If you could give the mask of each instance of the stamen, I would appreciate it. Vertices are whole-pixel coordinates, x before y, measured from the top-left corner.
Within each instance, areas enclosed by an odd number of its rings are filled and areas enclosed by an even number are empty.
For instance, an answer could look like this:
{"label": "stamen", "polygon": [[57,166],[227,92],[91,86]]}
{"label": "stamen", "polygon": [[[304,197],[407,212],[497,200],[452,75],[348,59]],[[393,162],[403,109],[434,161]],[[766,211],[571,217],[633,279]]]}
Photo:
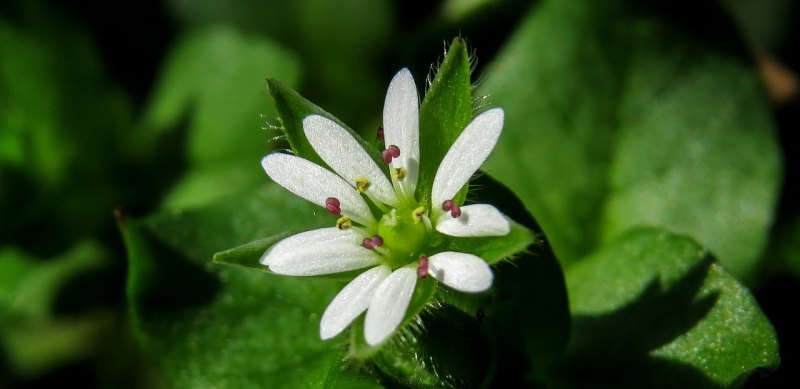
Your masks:
{"label": "stamen", "polygon": [[400,155],[400,150],[398,146],[394,145],[390,145],[387,149],[389,152],[392,158],[398,158]]}
{"label": "stamen", "polygon": [[455,206],[455,202],[452,200],[445,200],[442,204],[442,209],[447,212],[448,212]]}
{"label": "stamen", "polygon": [[388,149],[385,149],[381,151],[381,158],[383,162],[387,164],[391,163],[392,159],[392,157]]}
{"label": "stamen", "polygon": [[355,179],[356,186],[356,190],[360,193],[364,192],[369,188],[371,184],[369,180],[367,178],[363,177],[359,177]]}
{"label": "stamen", "polygon": [[328,197],[325,201],[325,207],[332,215],[337,216],[341,215],[341,208],[340,201],[336,198],[332,197]]}
{"label": "stamen", "polygon": [[481,308],[482,309],[478,309],[476,313],[476,319],[480,322],[482,322],[486,316],[486,315],[485,311]]}
{"label": "stamen", "polygon": [[373,249],[375,246],[372,238],[364,238],[362,244],[363,247],[367,249]]}
{"label": "stamen", "polygon": [[445,200],[442,204],[442,209],[446,212],[450,212],[453,218],[457,218],[461,216],[461,211],[457,204],[452,200]]}
{"label": "stamen", "polygon": [[374,235],[372,238],[372,242],[375,247],[377,247],[382,246],[384,242],[382,238],[378,235]]}
{"label": "stamen", "polygon": [[419,265],[417,271],[417,273],[418,277],[422,278],[426,278],[429,274],[428,269],[428,257],[422,255],[419,259]]}
{"label": "stamen", "polygon": [[378,235],[374,235],[373,237],[369,238],[364,238],[362,242],[362,246],[368,249],[373,249],[383,245],[383,239]]}
{"label": "stamen", "polygon": [[413,220],[415,224],[421,223],[426,212],[426,208],[424,206],[420,206],[412,211],[412,220]]}
{"label": "stamen", "polygon": [[336,225],[340,230],[344,230],[348,229],[352,226],[352,222],[349,217],[346,216],[342,216],[337,220]]}
{"label": "stamen", "polygon": [[398,181],[402,181],[407,175],[407,173],[406,169],[402,167],[397,167],[399,168],[395,168],[392,172],[393,177]]}
{"label": "stamen", "polygon": [[383,126],[379,126],[379,127],[376,134],[376,141],[382,141],[384,138],[384,130]]}
{"label": "stamen", "polygon": [[400,156],[400,148],[395,145],[390,145],[388,148],[381,151],[381,159],[382,159],[384,163],[388,164],[392,162],[392,159],[397,158]]}

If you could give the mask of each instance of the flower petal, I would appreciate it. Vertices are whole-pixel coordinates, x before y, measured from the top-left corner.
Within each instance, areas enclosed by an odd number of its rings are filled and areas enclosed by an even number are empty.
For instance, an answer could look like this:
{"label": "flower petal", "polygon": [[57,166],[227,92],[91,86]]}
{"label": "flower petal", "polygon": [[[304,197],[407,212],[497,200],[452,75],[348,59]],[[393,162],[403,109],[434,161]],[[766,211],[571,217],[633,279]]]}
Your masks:
{"label": "flower petal", "polygon": [[391,269],[387,266],[378,266],[363,273],[350,282],[345,288],[341,290],[328,306],[322,316],[320,324],[320,336],[323,340],[332,338],[340,333],[357,317],[368,308],[373,297],[376,289],[391,273]]}
{"label": "flower petal", "polygon": [[341,230],[334,227],[311,230],[296,234],[281,240],[268,249],[262,256],[259,262],[264,265],[269,266],[274,257],[278,257],[285,256],[287,252],[306,247],[318,246],[322,246],[330,244],[347,243],[358,246],[364,238],[352,230]]}
{"label": "flower petal", "polygon": [[378,264],[380,259],[377,254],[359,245],[360,243],[343,238],[325,242],[308,242],[308,246],[299,246],[296,239],[285,245],[292,249],[273,250],[269,255],[268,261],[270,270],[279,274],[298,276],[308,276],[330,274],[354,270]]}
{"label": "flower petal", "polygon": [[500,236],[507,235],[510,231],[510,224],[507,218],[493,206],[486,204],[475,204],[461,207],[461,216],[457,218],[452,217],[449,213],[444,213],[437,218],[436,223],[436,230],[444,234],[452,236],[461,237]]}
{"label": "flower petal", "polygon": [[432,187],[432,203],[435,209],[446,200],[453,199],[458,192],[485,161],[495,146],[502,130],[504,119],[503,109],[495,108],[482,113],[472,120],[453,144],[443,159],[436,173]]}
{"label": "flower petal", "polygon": [[400,149],[400,156],[392,161],[392,168],[406,168],[406,177],[398,183],[407,196],[412,196],[417,182],[419,167],[419,102],[417,90],[413,77],[407,68],[403,68],[395,75],[390,83],[385,100],[383,115],[384,138],[386,146],[395,145]]}
{"label": "flower petal", "polygon": [[493,274],[487,263],[481,258],[471,254],[452,252],[442,252],[429,257],[429,274],[446,285],[463,292],[479,292],[487,290],[491,287],[493,279]]}
{"label": "flower petal", "polygon": [[415,287],[417,276],[415,269],[404,267],[393,271],[377,288],[368,309],[365,320],[364,336],[368,344],[376,345],[387,339],[397,328],[401,324],[409,304]]}
{"label": "flower petal", "polygon": [[263,158],[261,163],[268,176],[277,183],[297,195],[324,208],[327,197],[335,197],[340,201],[342,214],[363,225],[371,226],[376,222],[367,204],[358,192],[350,186],[339,176],[305,159],[291,155],[278,153],[272,153]]}
{"label": "flower petal", "polygon": [[366,193],[383,203],[392,206],[397,206],[397,199],[391,183],[384,173],[350,133],[332,120],[318,115],[310,115],[303,120],[303,127],[307,138],[316,152],[334,171],[347,180],[350,185],[355,187],[355,183],[357,178],[368,178],[370,185]]}

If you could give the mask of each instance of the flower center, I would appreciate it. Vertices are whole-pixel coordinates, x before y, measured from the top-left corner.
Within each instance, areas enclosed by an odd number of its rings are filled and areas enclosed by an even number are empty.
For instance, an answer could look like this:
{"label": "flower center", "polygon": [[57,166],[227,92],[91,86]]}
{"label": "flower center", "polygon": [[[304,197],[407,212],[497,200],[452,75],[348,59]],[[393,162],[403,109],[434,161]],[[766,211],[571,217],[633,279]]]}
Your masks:
{"label": "flower center", "polygon": [[378,226],[378,235],[383,239],[383,248],[387,249],[390,254],[384,257],[389,261],[388,265],[395,269],[403,266],[416,260],[421,249],[425,247],[428,240],[428,231],[424,219],[425,209],[421,207],[412,208],[408,207],[402,207],[392,210],[385,214],[381,219]]}

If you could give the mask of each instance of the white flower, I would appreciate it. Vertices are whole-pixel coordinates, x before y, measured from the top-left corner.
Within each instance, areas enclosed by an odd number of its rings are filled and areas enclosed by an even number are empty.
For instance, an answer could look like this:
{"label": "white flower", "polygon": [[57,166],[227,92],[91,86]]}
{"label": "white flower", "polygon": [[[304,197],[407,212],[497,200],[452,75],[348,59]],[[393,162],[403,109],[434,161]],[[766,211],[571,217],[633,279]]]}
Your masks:
{"label": "white flower", "polygon": [[[431,199],[414,199],[420,164],[426,162],[419,154],[419,104],[416,86],[409,71],[403,68],[391,81],[384,104],[383,131],[386,147],[381,156],[391,172],[389,178],[352,136],[338,124],[322,116],[310,115],[303,120],[304,132],[312,147],[334,172],[299,157],[275,152],[263,158],[262,165],[269,177],[293,193],[326,209],[339,217],[335,227],[312,230],[289,237],[277,243],[263,255],[260,262],[276,273],[297,276],[321,275],[369,268],[349,283],[328,306],[321,319],[320,332],[321,339],[329,339],[342,332],[354,320],[366,310],[364,337],[369,344],[376,345],[387,339],[402,322],[419,277],[431,276],[451,288],[465,292],[481,292],[491,287],[493,275],[485,260],[471,254],[447,251],[427,255],[429,239],[437,232],[457,237],[503,236],[510,232],[510,223],[495,207],[484,203],[459,207],[452,200],[484,162],[495,145],[502,130],[504,115],[502,109],[491,109],[480,114],[467,126],[445,155],[434,178]],[[380,219],[376,218],[365,197],[384,213]]]}

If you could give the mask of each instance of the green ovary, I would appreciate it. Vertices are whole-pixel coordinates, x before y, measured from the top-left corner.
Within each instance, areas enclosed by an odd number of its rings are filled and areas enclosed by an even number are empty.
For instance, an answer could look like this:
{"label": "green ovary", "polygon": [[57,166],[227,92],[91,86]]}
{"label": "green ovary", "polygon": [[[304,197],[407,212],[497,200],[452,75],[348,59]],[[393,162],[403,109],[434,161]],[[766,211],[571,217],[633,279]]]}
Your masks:
{"label": "green ovary", "polygon": [[424,222],[414,215],[415,208],[399,208],[392,210],[384,215],[379,222],[378,233],[383,240],[383,248],[389,251],[390,255],[386,258],[389,262],[388,264],[394,269],[401,267],[417,259],[420,252],[426,245],[429,235]]}

